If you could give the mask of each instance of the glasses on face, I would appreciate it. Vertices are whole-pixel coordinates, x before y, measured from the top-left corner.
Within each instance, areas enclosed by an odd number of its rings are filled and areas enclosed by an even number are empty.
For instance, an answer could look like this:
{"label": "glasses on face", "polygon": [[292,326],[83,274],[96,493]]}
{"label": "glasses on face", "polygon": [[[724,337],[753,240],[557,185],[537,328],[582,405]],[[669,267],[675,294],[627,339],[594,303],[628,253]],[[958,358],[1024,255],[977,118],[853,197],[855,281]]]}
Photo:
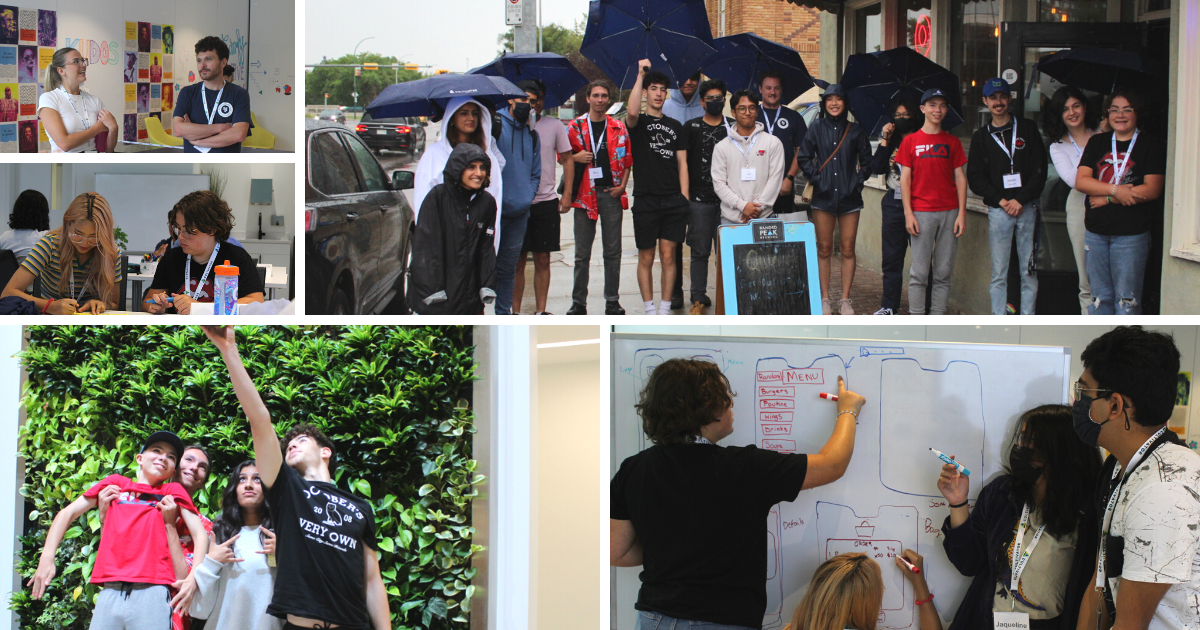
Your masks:
{"label": "glasses on face", "polygon": [[909,119],[913,117],[910,114],[906,113],[897,113],[893,115],[893,118],[898,119]]}
{"label": "glasses on face", "polygon": [[87,236],[77,231],[72,230],[69,234],[70,239],[75,243],[78,244],[94,245],[98,243],[98,237],[94,236]]}
{"label": "glasses on face", "polygon": [[65,64],[73,64],[78,66],[82,68],[86,68],[89,64],[88,59],[81,57],[72,60],[66,61]]}
{"label": "glasses on face", "polygon": [[186,233],[189,236],[194,236],[198,234],[199,230],[190,226],[185,226],[181,227],[177,225],[171,225],[171,232],[174,237],[178,238],[182,233]]}
{"label": "glasses on face", "polygon": [[1072,391],[1074,400],[1080,400],[1083,396],[1083,392],[1102,392],[1108,394],[1114,393],[1113,390],[1094,388],[1088,388],[1083,381],[1079,380],[1074,383]]}
{"label": "glasses on face", "polygon": [[1109,115],[1116,115],[1120,114],[1125,115],[1131,115],[1136,113],[1135,109],[1127,107],[1125,108],[1121,108],[1113,107],[1108,110]]}
{"label": "glasses on face", "polygon": [[703,102],[716,102],[725,100],[723,96],[709,96],[703,98]]}
{"label": "glasses on face", "polygon": [[754,106],[737,106],[734,111],[737,113],[742,114],[756,113],[758,109]]}

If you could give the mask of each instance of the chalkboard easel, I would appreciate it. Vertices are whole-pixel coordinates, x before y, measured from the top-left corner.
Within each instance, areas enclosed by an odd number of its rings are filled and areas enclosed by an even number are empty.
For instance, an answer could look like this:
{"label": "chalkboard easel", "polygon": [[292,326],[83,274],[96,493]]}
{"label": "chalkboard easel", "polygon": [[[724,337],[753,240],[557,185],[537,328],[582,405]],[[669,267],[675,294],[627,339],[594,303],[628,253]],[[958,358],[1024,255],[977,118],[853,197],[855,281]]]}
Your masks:
{"label": "chalkboard easel", "polygon": [[806,315],[822,314],[817,264],[815,230],[811,223],[792,223],[764,218],[741,225],[722,225],[719,229],[722,290],[726,314]]}

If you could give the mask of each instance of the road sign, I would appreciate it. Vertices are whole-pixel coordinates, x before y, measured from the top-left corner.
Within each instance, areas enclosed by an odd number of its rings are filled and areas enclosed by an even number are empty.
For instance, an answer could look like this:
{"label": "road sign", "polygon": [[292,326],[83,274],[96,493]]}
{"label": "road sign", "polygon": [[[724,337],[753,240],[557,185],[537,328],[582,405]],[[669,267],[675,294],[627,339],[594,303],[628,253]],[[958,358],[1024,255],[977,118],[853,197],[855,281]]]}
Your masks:
{"label": "road sign", "polygon": [[357,67],[353,70],[355,70],[355,75],[353,76],[357,77],[361,76],[361,68],[359,67]]}
{"label": "road sign", "polygon": [[354,97],[356,100],[359,95],[359,93],[355,92],[353,92],[352,95],[353,99]]}
{"label": "road sign", "polygon": [[522,7],[524,0],[505,0],[506,14],[506,25],[513,26],[522,25]]}
{"label": "road sign", "polygon": [[378,64],[373,62],[363,62],[363,69],[369,71],[378,71]]}

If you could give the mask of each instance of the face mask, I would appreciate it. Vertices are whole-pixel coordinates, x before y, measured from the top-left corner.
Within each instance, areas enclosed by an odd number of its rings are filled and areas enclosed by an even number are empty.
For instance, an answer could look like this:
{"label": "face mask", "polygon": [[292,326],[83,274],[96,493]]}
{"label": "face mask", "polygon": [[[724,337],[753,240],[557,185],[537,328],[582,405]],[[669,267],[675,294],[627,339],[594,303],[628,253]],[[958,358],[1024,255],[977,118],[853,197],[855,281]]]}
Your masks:
{"label": "face mask", "polygon": [[515,120],[522,124],[526,123],[529,119],[531,111],[531,106],[527,103],[515,103],[512,114]]}
{"label": "face mask", "polygon": [[915,120],[911,118],[894,118],[895,133],[902,134],[907,134],[915,128]]}
{"label": "face mask", "polygon": [[1026,447],[1015,447],[1010,451],[1009,460],[1009,467],[1014,477],[1019,481],[1023,483],[1032,485],[1039,479],[1044,471],[1043,468],[1033,467],[1032,460],[1035,454],[1034,449]]}
{"label": "face mask", "polygon": [[1072,407],[1073,425],[1078,436],[1087,446],[1096,447],[1098,443],[1098,438],[1102,428],[1109,420],[1102,423],[1095,423],[1090,416],[1090,408],[1095,399],[1082,394],[1079,399],[1075,401]]}
{"label": "face mask", "polygon": [[705,102],[705,109],[708,114],[714,116],[719,116],[722,114],[725,104],[723,100],[718,100],[720,101]]}

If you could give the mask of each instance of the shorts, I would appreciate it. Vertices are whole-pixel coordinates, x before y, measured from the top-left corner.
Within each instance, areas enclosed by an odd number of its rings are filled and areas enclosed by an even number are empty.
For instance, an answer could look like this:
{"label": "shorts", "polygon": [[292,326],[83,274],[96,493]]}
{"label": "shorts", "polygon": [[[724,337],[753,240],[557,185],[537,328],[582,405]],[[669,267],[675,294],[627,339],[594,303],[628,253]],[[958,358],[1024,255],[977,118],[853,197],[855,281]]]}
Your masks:
{"label": "shorts", "polygon": [[655,249],[659,240],[666,240],[681,244],[685,238],[689,205],[687,200],[681,193],[673,195],[645,195],[635,197],[632,213],[636,248],[640,250]]}
{"label": "shorts", "polygon": [[560,231],[561,217],[558,198],[542,202],[534,203],[531,208],[526,230],[522,253],[529,252],[552,252],[560,250]]}

